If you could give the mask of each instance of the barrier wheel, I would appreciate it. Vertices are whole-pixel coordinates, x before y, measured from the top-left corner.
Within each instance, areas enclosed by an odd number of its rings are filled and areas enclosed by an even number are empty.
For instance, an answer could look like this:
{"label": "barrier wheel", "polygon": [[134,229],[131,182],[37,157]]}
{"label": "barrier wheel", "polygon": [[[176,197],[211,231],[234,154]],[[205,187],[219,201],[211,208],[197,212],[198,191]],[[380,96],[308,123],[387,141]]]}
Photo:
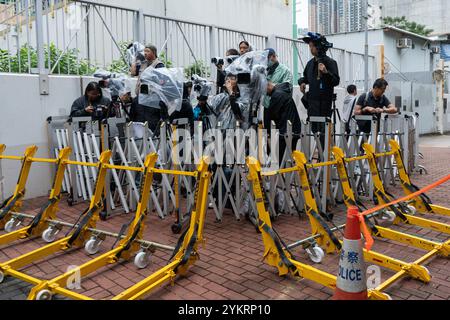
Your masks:
{"label": "barrier wheel", "polygon": [[323,249],[318,246],[314,246],[314,247],[306,249],[307,253],[308,253],[309,257],[313,262],[317,263],[321,263],[325,255]]}
{"label": "barrier wheel", "polygon": [[13,231],[17,229],[17,228],[20,224],[20,222],[16,223],[16,220],[13,218],[12,218],[5,224],[4,229],[7,233],[13,232]]}
{"label": "barrier wheel", "polygon": [[51,300],[52,298],[52,293],[48,290],[44,289],[44,290],[39,291],[36,296],[36,300]]}
{"label": "barrier wheel", "polygon": [[92,238],[86,242],[85,247],[85,251],[90,255],[94,255],[94,254],[98,253],[102,241],[99,240],[95,238]]}
{"label": "barrier wheel", "polygon": [[150,262],[150,255],[149,253],[144,251],[141,251],[137,253],[134,260],[134,264],[140,269],[146,268]]}
{"label": "barrier wheel", "polygon": [[0,283],[3,283],[4,279],[5,281],[5,276],[3,272],[0,271]]}
{"label": "barrier wheel", "polygon": [[172,223],[171,229],[173,233],[174,234],[178,234],[180,233],[182,229],[182,225],[178,223],[174,223],[173,225]]}
{"label": "barrier wheel", "polygon": [[392,211],[388,210],[384,210],[380,217],[380,225],[381,223],[383,227],[384,226],[392,225],[395,219],[396,219],[396,214]]}
{"label": "barrier wheel", "polygon": [[[410,215],[415,215],[417,213],[417,209],[413,206],[412,205],[408,205],[407,208],[409,209],[410,213]],[[6,230],[6,227],[5,228]]]}
{"label": "barrier wheel", "polygon": [[42,238],[45,242],[50,243],[56,240],[56,236],[58,232],[55,232],[53,228],[52,227],[48,227],[44,232],[43,231]]}

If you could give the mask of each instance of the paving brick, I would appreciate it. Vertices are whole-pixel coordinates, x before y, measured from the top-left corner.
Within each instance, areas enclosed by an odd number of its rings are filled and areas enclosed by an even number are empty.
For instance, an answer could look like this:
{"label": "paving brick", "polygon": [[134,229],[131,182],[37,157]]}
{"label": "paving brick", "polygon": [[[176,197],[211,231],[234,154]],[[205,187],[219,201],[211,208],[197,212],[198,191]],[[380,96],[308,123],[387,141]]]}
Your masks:
{"label": "paving brick", "polygon": [[[221,300],[225,299],[225,296],[223,296],[212,291],[209,291],[202,295],[202,296],[208,300]],[[226,293],[225,291],[224,294]]]}
{"label": "paving brick", "polygon": [[228,280],[221,275],[219,275],[211,273],[204,277],[207,279],[212,282],[219,284],[222,284]]}
{"label": "paving brick", "polygon": [[268,288],[255,281],[251,280],[247,280],[243,282],[242,281],[242,285],[248,288],[249,289],[259,292],[261,292]]}
{"label": "paving brick", "polygon": [[195,283],[192,282],[184,286],[184,288],[197,294],[200,295],[208,291],[208,286],[207,288],[208,283],[207,283],[202,286],[199,285]]}

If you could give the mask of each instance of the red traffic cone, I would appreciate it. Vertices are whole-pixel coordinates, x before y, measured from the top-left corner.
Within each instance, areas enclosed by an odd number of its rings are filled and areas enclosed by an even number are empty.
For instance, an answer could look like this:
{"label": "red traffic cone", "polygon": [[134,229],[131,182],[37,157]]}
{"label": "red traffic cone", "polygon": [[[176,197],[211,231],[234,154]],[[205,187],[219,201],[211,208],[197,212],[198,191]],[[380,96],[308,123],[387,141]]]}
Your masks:
{"label": "red traffic cone", "polygon": [[339,270],[336,283],[336,289],[332,300],[367,300],[368,296],[366,280],[366,271],[363,253],[360,228],[358,216],[358,208],[354,207],[348,208],[343,245],[340,255],[339,266]]}

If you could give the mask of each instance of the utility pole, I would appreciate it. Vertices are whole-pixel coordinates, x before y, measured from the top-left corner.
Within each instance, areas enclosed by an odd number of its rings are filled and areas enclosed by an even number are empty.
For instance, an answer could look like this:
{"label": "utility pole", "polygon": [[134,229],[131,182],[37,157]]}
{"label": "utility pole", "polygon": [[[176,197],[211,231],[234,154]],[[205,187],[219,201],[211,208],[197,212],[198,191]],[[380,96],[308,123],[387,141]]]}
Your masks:
{"label": "utility pole", "polygon": [[364,0],[364,20],[365,40],[365,52],[364,56],[365,64],[364,88],[364,92],[368,92],[369,90],[369,53],[368,32],[368,9],[369,7],[368,0]]}
{"label": "utility pole", "polygon": [[[293,79],[294,85],[296,85],[298,81],[298,51],[297,47],[295,43],[293,43]],[[296,40],[298,39],[298,35],[297,16],[297,0],[293,0],[293,39]]]}
{"label": "utility pole", "polygon": [[445,75],[444,60],[440,59],[438,62],[437,67],[433,73],[433,77],[435,81],[436,85],[436,103],[435,112],[436,130],[439,134],[444,135],[444,116],[445,118],[444,109],[444,89]]}

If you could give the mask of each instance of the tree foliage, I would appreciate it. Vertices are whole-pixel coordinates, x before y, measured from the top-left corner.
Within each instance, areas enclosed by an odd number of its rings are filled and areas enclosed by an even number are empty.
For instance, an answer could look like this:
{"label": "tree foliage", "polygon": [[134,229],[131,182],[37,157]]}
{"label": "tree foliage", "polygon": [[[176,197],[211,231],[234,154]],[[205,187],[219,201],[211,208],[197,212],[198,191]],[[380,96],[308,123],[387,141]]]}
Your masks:
{"label": "tree foliage", "polygon": [[411,32],[416,34],[426,36],[428,36],[435,30],[427,28],[427,26],[411,21],[407,20],[405,16],[401,16],[403,17],[387,17],[383,18],[383,24],[393,26],[403,30]]}
{"label": "tree foliage", "polygon": [[210,75],[210,71],[209,66],[207,66],[205,62],[201,60],[199,60],[188,66],[184,69],[186,79],[190,79],[192,75],[196,74],[204,77],[208,77]]}

